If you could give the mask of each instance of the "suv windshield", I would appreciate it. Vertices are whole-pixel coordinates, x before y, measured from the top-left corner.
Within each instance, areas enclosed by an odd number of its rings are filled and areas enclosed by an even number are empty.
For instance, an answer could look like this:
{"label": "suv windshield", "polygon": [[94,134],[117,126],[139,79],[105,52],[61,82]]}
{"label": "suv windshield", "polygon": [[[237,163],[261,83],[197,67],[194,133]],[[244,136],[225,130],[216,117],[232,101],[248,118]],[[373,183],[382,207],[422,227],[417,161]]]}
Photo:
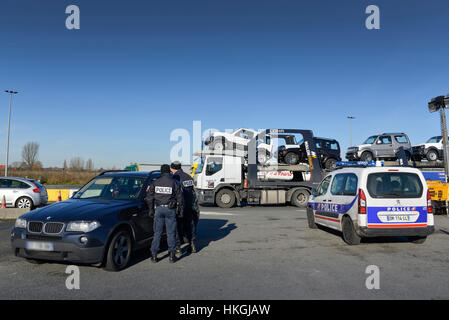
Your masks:
{"label": "suv windshield", "polygon": [[373,144],[376,140],[378,137],[379,136],[372,136],[368,138],[363,144]]}
{"label": "suv windshield", "polygon": [[442,136],[435,136],[437,137],[433,137],[429,139],[426,143],[439,143],[442,138]]}
{"label": "suv windshield", "polygon": [[383,172],[379,173],[375,173],[369,174],[367,185],[369,194],[373,198],[421,198],[423,191],[423,186],[418,175],[413,173],[397,172]]}
{"label": "suv windshield", "polygon": [[78,199],[90,199],[113,200],[135,200],[139,197],[145,178],[138,177],[116,176],[113,177],[101,176],[91,181],[75,194],[73,198]]}

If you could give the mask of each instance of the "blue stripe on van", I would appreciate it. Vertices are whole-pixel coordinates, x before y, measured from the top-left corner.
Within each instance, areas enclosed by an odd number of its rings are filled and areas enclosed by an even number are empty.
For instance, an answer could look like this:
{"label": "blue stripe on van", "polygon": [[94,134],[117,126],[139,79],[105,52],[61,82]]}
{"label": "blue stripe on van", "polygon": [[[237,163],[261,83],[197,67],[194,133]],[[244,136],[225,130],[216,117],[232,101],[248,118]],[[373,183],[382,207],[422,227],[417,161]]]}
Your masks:
{"label": "blue stripe on van", "polygon": [[333,203],[313,202],[309,202],[308,205],[312,207],[314,211],[326,212],[330,212],[340,214],[345,214],[351,209],[358,198],[358,194],[352,201],[350,204],[343,204]]}

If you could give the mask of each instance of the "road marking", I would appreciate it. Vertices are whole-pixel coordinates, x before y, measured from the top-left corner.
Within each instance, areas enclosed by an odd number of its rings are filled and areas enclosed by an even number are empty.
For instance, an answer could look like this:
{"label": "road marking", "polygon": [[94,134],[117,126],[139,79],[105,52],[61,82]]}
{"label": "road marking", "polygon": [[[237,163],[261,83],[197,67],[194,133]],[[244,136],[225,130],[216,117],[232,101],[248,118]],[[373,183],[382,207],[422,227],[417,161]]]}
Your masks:
{"label": "road marking", "polygon": [[200,211],[200,216],[203,215],[210,215],[227,216],[235,216],[236,214],[229,213],[223,212],[224,213],[216,212]]}

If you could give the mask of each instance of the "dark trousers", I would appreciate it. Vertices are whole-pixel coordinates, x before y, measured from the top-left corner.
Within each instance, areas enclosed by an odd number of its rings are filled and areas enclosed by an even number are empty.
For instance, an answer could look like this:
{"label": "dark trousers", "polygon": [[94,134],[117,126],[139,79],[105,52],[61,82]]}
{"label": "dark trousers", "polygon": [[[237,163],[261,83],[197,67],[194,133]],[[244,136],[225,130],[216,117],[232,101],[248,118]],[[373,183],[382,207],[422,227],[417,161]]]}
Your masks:
{"label": "dark trousers", "polygon": [[165,224],[167,234],[168,252],[175,252],[176,244],[176,232],[177,226],[175,210],[167,208],[169,207],[158,206],[155,211],[153,230],[154,230],[154,235],[151,247],[151,251],[154,256],[159,252],[160,246],[160,242],[163,230]]}
{"label": "dark trousers", "polygon": [[188,243],[196,240],[197,226],[199,218],[196,212],[190,211],[185,213],[183,220],[183,236],[187,239]]}

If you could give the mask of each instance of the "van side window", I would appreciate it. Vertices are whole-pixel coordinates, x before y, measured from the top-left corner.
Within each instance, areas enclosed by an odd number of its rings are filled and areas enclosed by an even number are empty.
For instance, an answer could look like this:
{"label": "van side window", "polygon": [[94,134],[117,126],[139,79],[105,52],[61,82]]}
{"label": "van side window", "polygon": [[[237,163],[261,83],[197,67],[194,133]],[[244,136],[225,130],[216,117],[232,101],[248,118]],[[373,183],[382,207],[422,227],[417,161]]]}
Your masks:
{"label": "van side window", "polygon": [[357,187],[358,183],[358,179],[356,175],[351,173],[349,174],[347,174],[347,175],[343,192],[343,195],[349,196],[353,196],[357,195],[357,191],[358,189]]}
{"label": "van side window", "polygon": [[326,194],[329,187],[332,176],[327,176],[322,182],[318,188],[317,195],[318,196],[320,196]]}
{"label": "van side window", "polygon": [[334,195],[342,195],[343,193],[343,189],[345,184],[346,174],[336,174],[334,178],[332,183],[331,190],[331,194]]}

